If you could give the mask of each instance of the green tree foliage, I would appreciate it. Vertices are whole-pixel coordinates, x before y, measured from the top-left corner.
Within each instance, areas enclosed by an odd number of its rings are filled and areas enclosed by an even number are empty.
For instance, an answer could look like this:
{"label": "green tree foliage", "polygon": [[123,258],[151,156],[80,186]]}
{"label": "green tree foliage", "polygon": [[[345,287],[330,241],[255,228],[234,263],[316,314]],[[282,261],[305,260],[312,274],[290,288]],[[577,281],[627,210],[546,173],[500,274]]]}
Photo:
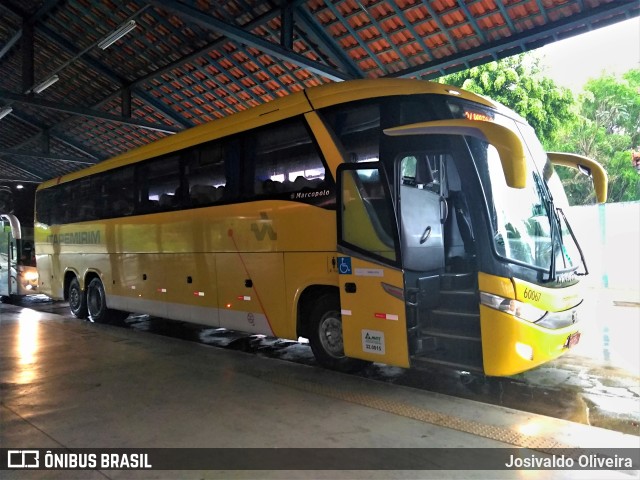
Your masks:
{"label": "green tree foliage", "polygon": [[[586,83],[582,94],[576,100],[569,90],[556,85],[554,81],[544,76],[539,60],[531,54],[523,54],[442,77],[439,81],[487,96],[511,108],[527,120],[535,129],[547,151],[562,151],[580,154],[598,161],[606,168],[609,178],[609,189],[608,202],[633,201],[640,200],[640,176],[631,162],[632,148],[640,148],[640,69],[630,70],[619,79],[611,75],[603,75]],[[569,198],[572,204],[588,204],[594,202],[595,193],[590,179],[574,170],[558,166],[558,171],[562,179]]]}
{"label": "green tree foliage", "polygon": [[522,54],[442,77],[439,81],[481,94],[501,103],[514,110],[532,125],[544,144],[554,141],[561,125],[573,119],[574,115],[570,109],[575,102],[570,90],[556,85],[552,80],[543,76],[538,58],[530,54]]}
{"label": "green tree foliage", "polygon": [[[589,80],[578,100],[576,107],[578,114],[575,119],[563,126],[551,148],[562,151],[574,152],[595,159],[606,168],[609,178],[609,194],[608,202],[633,201],[640,200],[640,176],[631,161],[633,148],[640,144],[640,69],[633,69],[624,74],[621,79],[605,74],[598,78]],[[594,197],[589,179],[570,169],[558,169],[568,195],[573,204],[581,204],[592,203]]]}

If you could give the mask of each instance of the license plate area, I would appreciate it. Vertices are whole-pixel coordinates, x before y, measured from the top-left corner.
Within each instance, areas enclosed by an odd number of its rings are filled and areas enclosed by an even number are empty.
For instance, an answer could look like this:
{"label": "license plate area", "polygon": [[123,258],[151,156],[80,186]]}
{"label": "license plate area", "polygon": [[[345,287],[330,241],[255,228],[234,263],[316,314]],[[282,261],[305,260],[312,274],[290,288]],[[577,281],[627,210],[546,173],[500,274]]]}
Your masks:
{"label": "license plate area", "polygon": [[568,336],[563,347],[564,348],[569,349],[573,347],[579,343],[580,337],[580,332],[576,332]]}

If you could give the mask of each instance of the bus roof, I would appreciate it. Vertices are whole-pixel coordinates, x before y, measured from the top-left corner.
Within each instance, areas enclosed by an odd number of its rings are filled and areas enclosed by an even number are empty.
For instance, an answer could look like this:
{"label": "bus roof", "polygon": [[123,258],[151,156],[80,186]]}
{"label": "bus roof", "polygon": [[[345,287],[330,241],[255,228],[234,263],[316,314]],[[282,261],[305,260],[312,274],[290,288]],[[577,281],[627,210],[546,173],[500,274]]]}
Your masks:
{"label": "bus roof", "polygon": [[431,94],[454,95],[458,98],[464,98],[494,108],[501,108],[499,104],[479,95],[451,86],[433,82],[411,79],[363,79],[322,85],[309,88],[241,112],[191,128],[148,144],[139,147],[85,169],[46,181],[39,186],[38,190],[122,166],[158,156],[212,140],[255,128],[310,111],[352,101],[397,95]]}

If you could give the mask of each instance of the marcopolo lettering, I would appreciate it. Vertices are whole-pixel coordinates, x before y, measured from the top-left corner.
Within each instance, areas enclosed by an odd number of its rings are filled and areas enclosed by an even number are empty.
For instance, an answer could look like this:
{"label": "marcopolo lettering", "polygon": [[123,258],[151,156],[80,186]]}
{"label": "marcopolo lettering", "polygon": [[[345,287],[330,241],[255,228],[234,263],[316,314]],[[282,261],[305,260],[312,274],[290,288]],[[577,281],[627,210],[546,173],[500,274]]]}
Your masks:
{"label": "marcopolo lettering", "polygon": [[320,190],[322,191],[306,192],[301,192],[293,193],[291,196],[292,199],[303,199],[329,196],[331,191],[327,190]]}
{"label": "marcopolo lettering", "polygon": [[53,244],[99,244],[101,241],[101,235],[100,231],[83,231],[81,232],[72,232],[61,234],[52,234],[47,237],[47,242]]}

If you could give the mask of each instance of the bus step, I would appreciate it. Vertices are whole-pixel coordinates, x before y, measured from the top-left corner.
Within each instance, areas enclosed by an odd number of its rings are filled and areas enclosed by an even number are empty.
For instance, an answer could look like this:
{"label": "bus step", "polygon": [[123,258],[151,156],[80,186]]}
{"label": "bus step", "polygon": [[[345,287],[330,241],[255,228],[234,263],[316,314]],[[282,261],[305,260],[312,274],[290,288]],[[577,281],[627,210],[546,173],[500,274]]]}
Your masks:
{"label": "bus step", "polygon": [[480,317],[479,313],[461,312],[446,310],[434,310],[429,312],[427,316],[420,319],[420,325],[421,329],[440,331],[463,336],[480,338]]}
{"label": "bus step", "polygon": [[442,291],[451,290],[473,290],[476,288],[477,280],[477,273],[445,273],[441,275],[440,287]]}
{"label": "bus step", "polygon": [[411,367],[420,370],[428,370],[434,367],[444,367],[474,372],[483,373],[483,367],[482,363],[476,364],[478,363],[469,364],[459,363],[433,358],[429,358],[422,356],[411,356]]}
{"label": "bus step", "polygon": [[479,296],[475,290],[446,290],[441,291],[440,306],[443,310],[460,311],[464,312],[477,313],[479,312]]}
{"label": "bus step", "polygon": [[480,342],[481,340],[480,336],[468,335],[461,334],[448,329],[426,328],[420,329],[420,334],[422,338],[433,337],[455,339],[473,342]]}
{"label": "bus step", "polygon": [[434,360],[468,366],[473,364],[477,367],[482,367],[482,347],[479,339],[474,339],[470,340],[462,337],[454,338],[455,337],[430,336],[421,338],[421,347],[418,351],[416,357]]}

